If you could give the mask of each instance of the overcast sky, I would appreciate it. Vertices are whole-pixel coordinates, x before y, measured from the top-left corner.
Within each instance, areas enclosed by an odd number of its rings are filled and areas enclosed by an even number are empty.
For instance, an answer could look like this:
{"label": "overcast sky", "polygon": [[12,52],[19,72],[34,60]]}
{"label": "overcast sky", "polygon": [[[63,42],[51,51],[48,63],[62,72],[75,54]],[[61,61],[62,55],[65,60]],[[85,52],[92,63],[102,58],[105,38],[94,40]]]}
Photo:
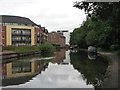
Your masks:
{"label": "overcast sky", "polygon": [[85,21],[86,15],[83,13],[85,12],[73,7],[73,3],[76,1],[82,1],[80,0],[0,0],[0,15],[14,15],[19,16],[26,17],[30,19],[36,23],[36,24],[40,24],[41,26],[45,26],[46,30],[47,28],[49,32],[51,31],[62,30],[66,30],[73,31],[74,28],[79,27],[80,23],[81,25],[84,19]]}

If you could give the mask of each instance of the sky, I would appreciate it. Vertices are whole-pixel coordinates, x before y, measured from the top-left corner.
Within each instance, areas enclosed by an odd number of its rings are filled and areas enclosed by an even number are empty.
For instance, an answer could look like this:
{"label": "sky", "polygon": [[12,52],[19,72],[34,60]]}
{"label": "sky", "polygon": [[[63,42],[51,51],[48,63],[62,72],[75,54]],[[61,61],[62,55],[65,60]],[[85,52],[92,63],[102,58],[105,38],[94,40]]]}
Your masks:
{"label": "sky", "polygon": [[80,10],[74,7],[73,6],[74,2],[77,1],[82,1],[80,0],[0,0],[0,15],[12,15],[26,17],[28,18],[37,24],[42,25],[40,26],[44,27],[50,31],[65,30],[69,30],[70,32],[74,30],[74,28],[75,28],[79,27],[86,18],[86,16],[83,10]]}

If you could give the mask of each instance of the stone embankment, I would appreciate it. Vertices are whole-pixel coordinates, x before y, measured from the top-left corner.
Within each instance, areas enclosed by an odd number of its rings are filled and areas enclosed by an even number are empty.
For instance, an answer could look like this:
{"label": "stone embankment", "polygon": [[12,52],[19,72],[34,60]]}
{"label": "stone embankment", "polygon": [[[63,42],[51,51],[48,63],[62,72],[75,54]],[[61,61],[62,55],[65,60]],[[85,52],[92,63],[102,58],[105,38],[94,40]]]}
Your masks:
{"label": "stone embankment", "polygon": [[32,55],[39,54],[41,53],[39,51],[35,51],[23,53],[18,53],[10,51],[2,51],[4,52],[0,52],[0,60],[4,61],[7,60],[14,60],[19,58],[20,57]]}

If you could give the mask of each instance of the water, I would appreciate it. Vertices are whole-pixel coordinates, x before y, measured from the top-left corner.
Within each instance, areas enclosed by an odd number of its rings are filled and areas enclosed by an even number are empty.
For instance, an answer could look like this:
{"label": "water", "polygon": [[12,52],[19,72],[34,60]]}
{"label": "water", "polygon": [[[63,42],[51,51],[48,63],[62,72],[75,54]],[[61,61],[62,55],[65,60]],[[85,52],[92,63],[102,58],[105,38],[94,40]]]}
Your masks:
{"label": "water", "polygon": [[93,89],[97,87],[101,87],[102,83],[104,82],[105,78],[109,78],[109,73],[107,70],[107,69],[109,65],[109,59],[103,56],[98,56],[95,54],[88,54],[87,52],[83,52],[71,51],[69,50],[67,51],[63,49],[61,50],[59,50],[54,57],[55,58],[49,57],[51,58],[39,59],[42,58],[38,55],[19,59],[11,62],[5,63],[2,64],[2,71],[3,69],[2,78],[2,82],[3,88],[91,88]]}

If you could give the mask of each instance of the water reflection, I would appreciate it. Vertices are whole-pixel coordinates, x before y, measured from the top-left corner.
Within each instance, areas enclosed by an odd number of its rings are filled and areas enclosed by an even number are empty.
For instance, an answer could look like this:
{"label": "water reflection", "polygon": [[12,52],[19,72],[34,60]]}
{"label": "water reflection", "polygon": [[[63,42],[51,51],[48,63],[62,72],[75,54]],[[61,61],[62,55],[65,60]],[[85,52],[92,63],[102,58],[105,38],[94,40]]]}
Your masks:
{"label": "water reflection", "polygon": [[65,54],[66,54],[66,50],[64,49],[60,49],[56,52],[54,60],[51,62],[56,63],[60,64],[66,57]]}
{"label": "water reflection", "polygon": [[[96,58],[96,60],[91,60],[88,59],[88,56],[86,52],[70,52],[69,50],[67,51],[63,49],[62,49],[57,52],[53,59],[47,60],[42,60],[41,61],[40,56],[31,57],[27,58],[22,58],[13,62],[6,63],[2,64],[3,69],[2,70],[2,75],[3,73],[2,80],[3,86],[5,86],[15,88],[93,88],[97,86],[100,86],[106,76],[106,70],[108,66],[108,61],[104,59],[106,58],[100,57]],[[95,59],[96,56],[89,55],[89,57],[92,57],[92,59]]]}
{"label": "water reflection", "polygon": [[39,74],[43,71],[48,67],[48,64],[49,62],[58,63],[58,64],[62,62],[63,59],[65,59],[65,50],[63,49],[58,51],[57,51],[54,59],[52,60],[43,60],[39,59],[42,58],[38,55],[29,57],[28,59],[28,57],[22,58],[18,60],[11,62],[7,63],[3,63],[2,66],[2,85],[5,86],[13,85],[24,84],[25,82],[29,82],[29,80],[30,80],[38,74]]}
{"label": "water reflection", "polygon": [[[60,64],[60,65],[56,63],[57,64],[49,63],[48,68],[40,74],[33,78],[33,80],[22,85],[17,86],[17,89],[18,88],[29,88],[27,87],[32,88],[45,88],[43,87],[50,88],[68,88],[66,87],[73,88],[93,88],[93,86],[91,85],[86,85],[86,83],[81,76],[81,75],[76,69],[75,71],[72,65],[64,65]],[[12,86],[15,88],[16,86]]]}
{"label": "water reflection", "polygon": [[[95,58],[98,56],[94,55],[90,55],[89,53],[88,57],[89,55],[88,59],[87,56],[86,52],[81,51],[83,52],[73,53],[71,51],[70,55],[71,59],[71,64],[73,64],[74,68],[78,70],[78,71],[82,73],[83,79],[87,81],[87,84],[91,84],[96,87],[99,87],[104,80],[108,74],[106,73],[107,71],[108,66],[109,62],[103,57]],[[88,60],[90,59],[97,59],[95,60]]]}
{"label": "water reflection", "polygon": [[89,53],[88,51],[88,59],[93,60],[95,60],[97,57],[97,53]]}
{"label": "water reflection", "polygon": [[21,59],[23,60],[18,60],[13,62],[2,64],[2,80],[3,78],[2,83],[3,86],[14,85],[20,84],[24,83],[28,81],[33,77],[42,71],[46,69],[44,68],[47,68],[48,62],[46,61],[47,62],[41,61],[29,61],[29,58],[28,60],[26,59]]}

